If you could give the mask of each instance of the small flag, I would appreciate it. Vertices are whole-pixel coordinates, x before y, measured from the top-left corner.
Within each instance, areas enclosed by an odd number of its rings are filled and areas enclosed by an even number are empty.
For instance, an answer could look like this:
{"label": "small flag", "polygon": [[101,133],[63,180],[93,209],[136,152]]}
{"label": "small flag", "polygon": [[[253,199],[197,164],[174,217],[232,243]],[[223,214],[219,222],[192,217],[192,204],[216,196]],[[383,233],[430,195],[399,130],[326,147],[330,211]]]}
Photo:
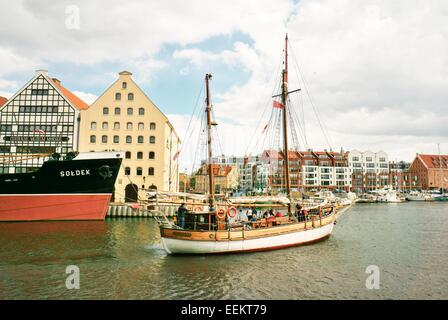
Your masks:
{"label": "small flag", "polygon": [[283,108],[283,104],[279,102],[274,100],[273,103],[273,107],[276,108],[282,109]]}
{"label": "small flag", "polygon": [[269,123],[267,123],[264,128],[262,132],[263,135],[267,129],[269,125]]}
{"label": "small flag", "polygon": [[173,157],[173,160],[176,160],[178,157],[180,153],[180,151],[177,151]]}
{"label": "small flag", "polygon": [[43,134],[46,132],[42,129],[37,129],[39,130],[34,130],[33,133],[38,133]]}

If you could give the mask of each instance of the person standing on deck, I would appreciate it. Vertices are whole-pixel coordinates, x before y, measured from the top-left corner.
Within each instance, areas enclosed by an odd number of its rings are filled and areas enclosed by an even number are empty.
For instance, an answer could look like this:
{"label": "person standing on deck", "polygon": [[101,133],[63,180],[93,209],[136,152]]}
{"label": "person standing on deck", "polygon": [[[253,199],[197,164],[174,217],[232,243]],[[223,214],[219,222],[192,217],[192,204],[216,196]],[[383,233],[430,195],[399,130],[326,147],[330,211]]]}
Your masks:
{"label": "person standing on deck", "polygon": [[179,207],[177,212],[178,218],[178,224],[181,228],[185,228],[185,217],[187,210],[184,203],[182,203],[180,207]]}

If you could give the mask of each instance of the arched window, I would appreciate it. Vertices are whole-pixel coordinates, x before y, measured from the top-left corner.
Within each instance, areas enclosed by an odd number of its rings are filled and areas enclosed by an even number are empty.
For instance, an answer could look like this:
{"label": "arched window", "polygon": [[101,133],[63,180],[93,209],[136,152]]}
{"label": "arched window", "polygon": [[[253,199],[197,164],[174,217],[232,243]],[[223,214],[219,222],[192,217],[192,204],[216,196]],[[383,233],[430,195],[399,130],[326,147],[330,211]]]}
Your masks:
{"label": "arched window", "polygon": [[150,124],[150,130],[155,130],[156,128],[156,123],[152,122]]}
{"label": "arched window", "polygon": [[104,143],[107,143],[108,138],[107,135],[103,135],[101,140],[103,140],[100,142]]}
{"label": "arched window", "polygon": [[132,142],[132,136],[126,136],[126,142],[127,144],[131,144]]}
{"label": "arched window", "polygon": [[109,108],[108,107],[104,107],[103,110],[103,115],[108,115],[109,113]]}
{"label": "arched window", "polygon": [[138,110],[139,114],[140,115],[144,115],[145,113],[145,109],[143,108],[139,108],[139,112]]}
{"label": "arched window", "polygon": [[126,151],[125,156],[126,159],[131,159],[131,152],[130,151]]}
{"label": "arched window", "polygon": [[155,152],[151,151],[150,153],[149,151],[149,159],[155,159]]}
{"label": "arched window", "polygon": [[127,82],[123,82],[122,85],[122,89],[126,89],[127,87]]}
{"label": "arched window", "polygon": [[128,130],[132,130],[133,126],[134,125],[130,122],[128,122],[126,126],[127,131]]}
{"label": "arched window", "polygon": [[127,108],[127,115],[133,115],[133,108]]}
{"label": "arched window", "polygon": [[95,135],[91,135],[90,138],[90,143],[96,143],[96,136]]}
{"label": "arched window", "polygon": [[120,115],[121,113],[121,108],[120,107],[116,107],[114,110],[114,114],[116,115]]}
{"label": "arched window", "polygon": [[120,123],[119,122],[115,122],[114,125],[114,130],[119,130],[120,128]]}
{"label": "arched window", "polygon": [[113,138],[113,143],[114,143],[118,144],[119,142],[119,136],[117,135],[116,134]]}
{"label": "arched window", "polygon": [[132,93],[128,93],[128,100],[132,100],[130,101],[134,100],[134,94]]}
{"label": "arched window", "polygon": [[143,159],[143,152],[139,152],[141,151],[137,152],[137,159]]}
{"label": "arched window", "polygon": [[116,93],[115,96],[115,100],[121,100],[121,93]]}
{"label": "arched window", "polygon": [[148,171],[148,175],[150,176],[154,176],[154,168],[153,167],[149,167]]}
{"label": "arched window", "polygon": [[140,176],[142,175],[142,168],[141,167],[137,167],[136,172],[137,175]]}
{"label": "arched window", "polygon": [[138,125],[138,130],[144,130],[144,123],[140,122]]}
{"label": "arched window", "polygon": [[138,136],[138,141],[136,141],[140,144],[144,143],[144,137],[142,136]]}
{"label": "arched window", "polygon": [[91,124],[90,128],[94,130],[97,128],[97,123],[95,122],[91,122]]}
{"label": "arched window", "polygon": [[156,140],[155,136],[150,136],[149,143],[151,144],[155,144]]}
{"label": "arched window", "polygon": [[108,122],[103,122],[102,125],[102,129],[104,130],[108,129]]}
{"label": "arched window", "polygon": [[131,167],[125,167],[125,175],[128,176],[129,176],[131,171],[130,168]]}

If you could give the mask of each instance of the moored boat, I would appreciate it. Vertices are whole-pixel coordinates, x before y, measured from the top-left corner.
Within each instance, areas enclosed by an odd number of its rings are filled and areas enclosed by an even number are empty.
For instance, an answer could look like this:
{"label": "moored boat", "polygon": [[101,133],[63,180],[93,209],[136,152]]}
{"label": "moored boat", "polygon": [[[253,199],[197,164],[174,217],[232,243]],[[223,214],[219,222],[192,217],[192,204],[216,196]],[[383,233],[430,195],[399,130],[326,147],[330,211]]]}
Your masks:
{"label": "moored boat", "polygon": [[45,162],[36,172],[0,174],[0,221],[27,221],[50,220],[101,220],[105,218],[123,156],[122,152],[91,152],[75,154],[71,157],[60,160],[56,157]]}

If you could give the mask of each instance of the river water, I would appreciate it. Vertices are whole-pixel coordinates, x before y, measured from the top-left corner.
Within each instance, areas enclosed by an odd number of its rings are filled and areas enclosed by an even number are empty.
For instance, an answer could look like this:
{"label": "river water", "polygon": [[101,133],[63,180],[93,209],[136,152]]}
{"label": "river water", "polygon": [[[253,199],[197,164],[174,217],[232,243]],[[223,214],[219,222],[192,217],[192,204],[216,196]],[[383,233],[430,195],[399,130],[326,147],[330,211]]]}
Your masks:
{"label": "river water", "polygon": [[[100,222],[46,222],[0,223],[0,299],[448,299],[448,203],[409,202],[400,204],[356,204],[340,216],[331,237],[325,241],[312,245],[267,252],[214,256],[168,256],[161,246],[157,225],[151,218],[115,218]],[[80,289],[66,289],[66,267],[70,265],[77,265],[80,271]],[[365,269],[372,264],[379,268],[379,289],[367,289],[366,280],[369,276]]]}

